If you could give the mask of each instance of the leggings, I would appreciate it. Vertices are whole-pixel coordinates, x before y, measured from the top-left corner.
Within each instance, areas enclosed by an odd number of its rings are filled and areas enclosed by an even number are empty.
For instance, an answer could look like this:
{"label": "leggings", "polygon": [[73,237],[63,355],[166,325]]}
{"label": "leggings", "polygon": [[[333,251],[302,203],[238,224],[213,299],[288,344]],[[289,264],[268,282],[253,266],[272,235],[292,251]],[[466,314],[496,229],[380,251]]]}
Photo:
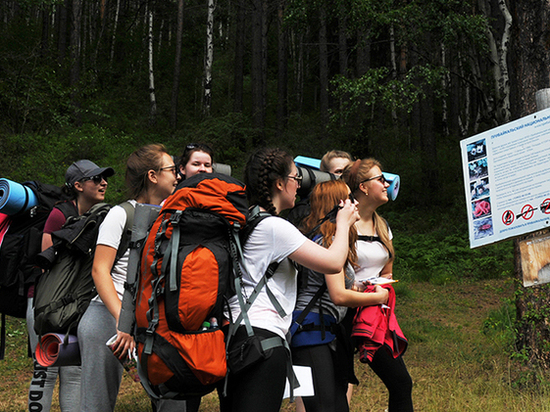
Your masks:
{"label": "leggings", "polygon": [[124,368],[105,343],[116,333],[116,321],[103,303],[92,301],[83,316],[78,327],[78,338],[82,363],[81,412],[108,412],[114,410]]}
{"label": "leggings", "polygon": [[335,351],[331,349],[329,344],[321,344],[323,345],[307,346],[292,348],[293,363],[297,365],[310,366],[312,369],[312,373],[315,395],[311,397],[302,397],[306,412],[348,412],[349,410],[346,394],[348,387],[348,383],[345,372],[345,365],[338,362]]}
{"label": "leggings", "polygon": [[394,358],[389,352],[385,346],[382,346],[375,354],[372,361],[368,364],[374,372],[378,375],[389,391],[389,399],[388,408],[389,412],[406,412],[413,411],[412,394],[412,381],[402,357]]}
{"label": "leggings", "polygon": [[[256,412],[260,410],[264,412],[278,412],[281,406],[286,382],[287,364],[289,354],[283,346],[268,350],[268,358],[257,363],[237,374],[229,374],[228,378],[227,397],[220,397],[220,411],[225,412]],[[245,327],[240,327],[232,343],[237,344],[243,340],[246,335]],[[263,329],[253,328],[256,335],[267,338],[278,335]]]}
{"label": "leggings", "polygon": [[28,299],[26,318],[30,343],[33,354],[33,361],[34,369],[29,389],[28,408],[30,412],[50,412],[54,388],[58,377],[59,377],[59,398],[60,408],[62,412],[75,412],[79,410],[80,402],[80,384],[81,370],[80,366],[44,367],[38,364],[34,356],[34,351],[38,343],[38,337],[34,330],[33,298]]}

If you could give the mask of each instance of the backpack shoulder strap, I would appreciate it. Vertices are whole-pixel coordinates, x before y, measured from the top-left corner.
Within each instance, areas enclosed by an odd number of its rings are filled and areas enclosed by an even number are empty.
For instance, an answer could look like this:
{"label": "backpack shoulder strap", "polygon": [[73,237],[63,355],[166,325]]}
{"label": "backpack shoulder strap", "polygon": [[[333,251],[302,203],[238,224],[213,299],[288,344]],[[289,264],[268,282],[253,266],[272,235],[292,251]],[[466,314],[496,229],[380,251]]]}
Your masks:
{"label": "backpack shoulder strap", "polygon": [[122,235],[121,241],[117,250],[115,261],[113,265],[117,263],[119,259],[123,256],[130,245],[132,229],[134,220],[135,208],[129,201],[125,201],[119,205],[123,208],[127,216]]}
{"label": "backpack shoulder strap", "polygon": [[78,210],[75,206],[73,202],[70,200],[66,200],[58,203],[54,206],[54,207],[58,209],[62,212],[66,219],[72,216],[77,216],[78,214]]}

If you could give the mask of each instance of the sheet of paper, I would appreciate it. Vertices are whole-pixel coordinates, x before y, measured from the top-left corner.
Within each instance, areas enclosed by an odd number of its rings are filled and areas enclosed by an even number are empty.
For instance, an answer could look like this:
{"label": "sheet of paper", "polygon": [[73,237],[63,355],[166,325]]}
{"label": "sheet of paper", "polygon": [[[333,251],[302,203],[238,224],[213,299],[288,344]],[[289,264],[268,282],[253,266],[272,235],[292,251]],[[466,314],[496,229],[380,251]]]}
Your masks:
{"label": "sheet of paper", "polygon": [[[293,365],[293,369],[296,376],[300,385],[301,386],[294,390],[294,396],[302,396],[300,397],[314,396],[314,389],[313,385],[311,368],[306,366]],[[283,398],[290,398],[290,387],[288,379],[287,379]]]}

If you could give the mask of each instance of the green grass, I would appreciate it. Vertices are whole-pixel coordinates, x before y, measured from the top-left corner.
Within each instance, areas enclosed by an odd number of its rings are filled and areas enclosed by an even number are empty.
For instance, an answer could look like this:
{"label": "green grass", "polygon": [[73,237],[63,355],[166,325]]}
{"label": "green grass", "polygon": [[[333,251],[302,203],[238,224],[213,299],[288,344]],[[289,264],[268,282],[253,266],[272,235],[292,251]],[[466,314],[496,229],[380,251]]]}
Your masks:
{"label": "green grass", "polygon": [[[453,282],[442,284],[399,282],[397,290],[397,318],[410,343],[404,358],[414,382],[413,397],[416,411],[432,412],[477,411],[491,412],[512,411],[530,412],[550,411],[550,392],[548,384],[536,373],[528,370],[510,356],[513,351],[513,325],[515,312],[511,299],[513,295],[513,281],[503,279]],[[0,411],[26,411],[26,393],[31,372],[31,361],[26,355],[26,330],[24,320],[9,318],[6,358],[0,365],[2,384],[0,394]],[[356,371],[361,384],[355,388],[350,411],[385,411],[388,391],[367,366],[357,362]],[[125,375],[116,408],[117,412],[142,412],[150,410],[150,404],[142,388]],[[212,394],[203,399],[201,411],[218,411],[216,395]],[[294,406],[285,401],[282,411],[294,411]],[[59,410],[56,402],[52,411]]]}

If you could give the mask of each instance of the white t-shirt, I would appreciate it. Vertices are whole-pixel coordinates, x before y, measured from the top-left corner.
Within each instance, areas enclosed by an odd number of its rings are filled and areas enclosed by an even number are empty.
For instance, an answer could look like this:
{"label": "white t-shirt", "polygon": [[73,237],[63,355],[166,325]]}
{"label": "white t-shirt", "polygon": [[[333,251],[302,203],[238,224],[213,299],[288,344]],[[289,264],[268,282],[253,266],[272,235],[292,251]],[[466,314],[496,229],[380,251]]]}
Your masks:
{"label": "white t-shirt", "polygon": [[[381,271],[389,260],[389,253],[385,246],[381,242],[375,241],[367,241],[357,240],[356,245],[359,267],[356,271],[355,276],[356,280],[363,280],[372,277],[378,277]],[[390,228],[388,227],[390,241],[393,237],[393,236]]]}
{"label": "white t-shirt", "polygon": [[[102,245],[109,246],[117,250],[121,240],[126,222],[127,214],[121,206],[117,205],[110,210],[106,216],[99,229],[97,241],[97,245]],[[122,301],[124,290],[124,282],[126,281],[129,256],[129,247],[122,256],[116,263],[111,272],[111,276],[118,296]],[[99,296],[94,297],[94,301],[103,302]],[[131,199],[129,202],[135,207],[136,201]]]}
{"label": "white t-shirt", "polygon": [[[292,312],[295,306],[297,293],[296,270],[294,266],[287,257],[301,247],[307,239],[294,225],[284,219],[277,217],[269,217],[262,220],[252,232],[243,249],[243,264],[241,268],[243,275],[243,285],[246,296],[250,296],[254,287],[261,279],[265,273],[269,264],[275,261],[280,263],[272,278],[267,281],[269,287],[287,314],[284,318],[280,317],[270,300],[264,287],[248,311],[248,315],[252,326],[268,330],[284,338],[290,326],[292,318]],[[233,321],[241,312],[237,296],[233,296],[229,301]]]}

